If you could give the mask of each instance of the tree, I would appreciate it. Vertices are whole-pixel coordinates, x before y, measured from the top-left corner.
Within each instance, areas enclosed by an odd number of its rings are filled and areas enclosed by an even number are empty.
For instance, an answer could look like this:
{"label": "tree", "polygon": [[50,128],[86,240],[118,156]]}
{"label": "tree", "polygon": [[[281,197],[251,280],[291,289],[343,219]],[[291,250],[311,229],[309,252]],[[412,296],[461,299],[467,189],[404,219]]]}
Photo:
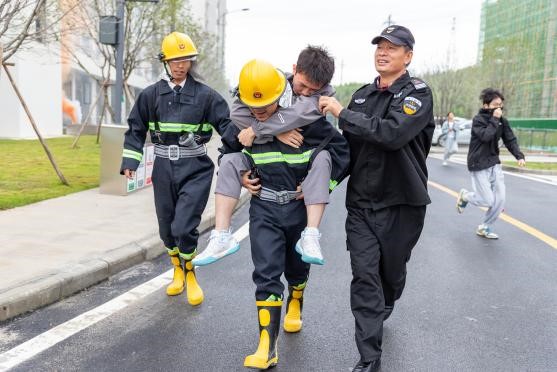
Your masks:
{"label": "tree", "polygon": [[19,49],[26,48],[32,45],[32,41],[39,41],[45,43],[59,39],[60,29],[59,24],[66,15],[59,7],[58,1],[46,0],[0,0],[0,44],[3,48],[3,61],[6,62],[12,58]]}
{"label": "tree", "polygon": [[[213,57],[215,45],[214,38],[202,30],[202,27],[195,22],[185,0],[166,0],[157,4],[137,2],[126,2],[125,42],[123,82],[129,110],[135,98],[135,91],[128,82],[133,73],[143,75],[148,81],[154,78],[150,71],[161,71],[162,66],[157,57],[163,37],[170,32],[176,30],[186,33],[193,39],[200,51],[199,62],[200,71],[210,85],[220,90],[225,89],[223,72],[219,70]],[[101,16],[115,13],[115,2],[111,0],[92,0],[87,2],[81,2],[72,10],[72,16],[67,18],[68,28],[79,31],[61,38],[66,56],[94,79],[103,82],[113,80],[115,64],[115,48],[99,43],[98,26]],[[114,120],[114,115],[108,99],[108,93],[104,93],[104,105]],[[99,69],[100,79],[96,71],[90,70],[91,61]]]}
{"label": "tree", "polygon": [[[0,69],[4,69],[9,80],[29,119],[30,123],[38,138],[49,160],[61,182],[65,185],[69,185],[59,168],[47,144],[42,137],[27,105],[14,79],[8,69],[8,66],[14,64],[6,62],[12,57],[21,49],[25,47],[33,41],[48,42],[51,36],[56,36],[56,31],[52,30],[52,25],[57,23],[56,17],[48,17],[50,8],[57,9],[57,3],[44,0],[0,0]],[[59,13],[53,12],[52,14],[61,15]]]}

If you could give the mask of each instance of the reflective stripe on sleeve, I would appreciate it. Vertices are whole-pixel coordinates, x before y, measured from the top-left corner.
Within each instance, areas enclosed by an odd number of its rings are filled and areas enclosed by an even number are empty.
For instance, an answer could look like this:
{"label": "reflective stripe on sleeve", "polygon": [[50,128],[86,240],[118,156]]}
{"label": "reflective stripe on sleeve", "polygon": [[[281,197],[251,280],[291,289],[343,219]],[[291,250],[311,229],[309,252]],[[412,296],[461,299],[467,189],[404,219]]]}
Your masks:
{"label": "reflective stripe on sleeve", "polygon": [[123,152],[122,156],[126,158],[129,158],[141,161],[143,155],[142,153],[127,149],[124,149]]}

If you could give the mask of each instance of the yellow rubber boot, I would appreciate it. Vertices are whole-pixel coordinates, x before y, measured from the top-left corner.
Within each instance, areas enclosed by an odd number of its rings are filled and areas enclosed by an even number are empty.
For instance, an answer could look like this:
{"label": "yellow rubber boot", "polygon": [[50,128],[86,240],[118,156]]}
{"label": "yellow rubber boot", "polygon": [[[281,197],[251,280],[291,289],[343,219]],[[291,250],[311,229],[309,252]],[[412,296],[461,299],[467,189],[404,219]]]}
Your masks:
{"label": "yellow rubber boot", "polygon": [[191,261],[193,258],[193,254],[189,260],[185,260],[185,275],[187,298],[190,305],[195,306],[200,304],[204,301],[204,296],[203,292],[196,279],[194,266]]}
{"label": "yellow rubber boot", "polygon": [[289,286],[289,294],[287,302],[287,310],[284,321],[283,328],[285,332],[294,333],[299,332],[302,327],[303,292],[305,288],[305,283],[297,286]]}
{"label": "yellow rubber boot", "polygon": [[168,286],[166,290],[167,295],[172,296],[178,295],[182,293],[184,289],[185,285],[185,277],[184,272],[182,268],[180,259],[178,255],[170,257],[171,261],[174,266],[174,272],[173,281]]}
{"label": "yellow rubber boot", "polygon": [[275,366],[278,362],[278,352],[277,347],[282,303],[281,299],[276,301],[256,301],[258,311],[259,325],[259,344],[255,353],[247,356],[244,362],[244,367],[254,368],[264,370]]}

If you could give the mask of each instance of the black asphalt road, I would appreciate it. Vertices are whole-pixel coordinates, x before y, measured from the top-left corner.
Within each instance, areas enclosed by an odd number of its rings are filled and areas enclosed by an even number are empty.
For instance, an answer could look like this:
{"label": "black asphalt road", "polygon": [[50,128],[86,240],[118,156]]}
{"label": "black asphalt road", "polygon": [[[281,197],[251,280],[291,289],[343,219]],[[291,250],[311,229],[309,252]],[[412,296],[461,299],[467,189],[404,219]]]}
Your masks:
{"label": "black asphalt road", "polygon": [[[456,215],[454,197],[430,186],[431,201],[422,238],[413,252],[408,269],[407,287],[392,316],[385,324],[382,371],[555,371],[557,366],[557,250],[506,222],[498,221],[495,227],[501,238],[494,242],[475,236],[475,228],[481,221],[481,211],[474,207],[468,207],[463,215]],[[168,298],[163,289],[75,335],[16,367],[15,371],[243,371],[244,356],[255,351],[257,344],[257,323],[253,292],[249,239],[242,241],[240,252],[222,261],[199,270],[198,276],[205,293],[205,302],[195,309],[188,305],[184,296]],[[358,358],[353,338],[353,320],[349,306],[350,265],[345,246],[344,222],[346,213],[343,206],[345,189],[345,183],[334,194],[322,225],[322,245],[326,259],[324,267],[313,267],[304,305],[304,329],[298,334],[280,334],[279,364],[274,371],[350,371]],[[0,353],[56,325],[97,306],[168,269],[167,259],[162,257],[123,273],[108,281],[61,302],[0,326]],[[553,237],[557,237],[557,187],[507,175],[506,180],[508,198],[506,212],[513,217]],[[429,159],[430,179],[455,191],[471,185],[468,174],[463,165],[441,166],[441,160]],[[244,224],[248,218],[246,206],[234,218],[235,229]]]}

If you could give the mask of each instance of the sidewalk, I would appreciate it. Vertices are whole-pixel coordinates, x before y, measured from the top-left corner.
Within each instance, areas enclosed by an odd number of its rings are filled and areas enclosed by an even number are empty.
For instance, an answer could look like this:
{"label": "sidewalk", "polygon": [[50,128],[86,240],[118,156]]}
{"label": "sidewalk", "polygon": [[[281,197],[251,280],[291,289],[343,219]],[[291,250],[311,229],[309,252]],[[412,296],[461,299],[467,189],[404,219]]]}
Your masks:
{"label": "sidewalk", "polygon": [[[0,212],[0,321],[54,302],[108,278],[116,273],[167,252],[158,236],[158,227],[155,212],[152,186],[126,196],[101,195],[98,188],[44,201],[26,206]],[[200,231],[205,231],[214,225],[214,198],[215,174],[209,200],[200,225]],[[218,155],[217,151],[220,141],[217,135],[208,145],[209,154],[215,163]],[[240,205],[250,199],[247,192],[242,194]]]}

